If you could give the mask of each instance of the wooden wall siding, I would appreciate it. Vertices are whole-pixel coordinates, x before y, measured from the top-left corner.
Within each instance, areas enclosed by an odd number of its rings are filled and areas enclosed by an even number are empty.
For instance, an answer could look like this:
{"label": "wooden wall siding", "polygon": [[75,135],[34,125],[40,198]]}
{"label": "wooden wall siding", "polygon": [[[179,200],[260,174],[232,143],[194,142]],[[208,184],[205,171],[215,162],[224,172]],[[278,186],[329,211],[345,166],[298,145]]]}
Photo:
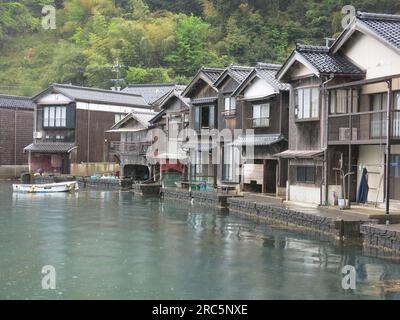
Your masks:
{"label": "wooden wall siding", "polygon": [[285,135],[286,138],[289,138],[289,102],[290,104],[289,98],[290,96],[289,91],[285,91],[287,92],[281,92],[280,96],[281,104],[281,133]]}
{"label": "wooden wall siding", "polygon": [[193,99],[197,98],[212,97],[217,96],[217,92],[203,80],[199,80],[198,89],[189,97]]}
{"label": "wooden wall siding", "polygon": [[[280,110],[280,100],[279,96],[275,97],[275,98],[267,100],[261,100],[253,102],[247,102],[249,101],[244,102],[245,106],[244,107],[243,121],[244,129],[254,129],[254,134],[268,134],[281,133],[280,129],[282,128],[280,123],[281,119]],[[253,106],[258,104],[262,104],[265,103],[271,103],[270,116],[270,127],[253,127],[253,123],[251,119],[253,116]]]}
{"label": "wooden wall siding", "polygon": [[220,84],[218,90],[219,88],[220,95],[223,95],[227,93],[231,93],[238,87],[239,83],[235,80],[229,76]]}
{"label": "wooden wall siding", "polygon": [[[241,119],[237,115],[234,117],[225,117],[221,115],[225,110],[225,97],[227,96],[237,88],[238,84],[236,81],[229,77],[227,77],[223,83],[219,85],[218,104],[218,113],[217,111],[218,119],[218,129],[221,130],[227,128],[232,130],[237,129],[242,127]],[[240,107],[240,102],[237,101],[236,110]]]}
{"label": "wooden wall siding", "polygon": [[[119,134],[104,133],[114,125],[115,121],[115,113],[83,110],[77,110],[76,133],[76,142],[78,147],[76,163],[85,162],[103,162],[104,160],[109,161],[108,148],[109,144],[104,142],[106,138],[109,141],[116,141],[120,139]],[[87,138],[89,133],[89,139]]]}
{"label": "wooden wall siding", "polygon": [[[23,150],[25,147],[32,143],[33,137],[33,122],[34,114],[33,110],[22,109],[18,110],[6,108],[0,108],[0,165],[24,165],[28,164],[28,155]],[[14,120],[16,115],[16,121]]]}
{"label": "wooden wall siding", "polygon": [[293,88],[290,93],[289,122],[289,149],[294,150],[317,150],[322,148],[321,137],[321,133],[323,121],[323,117],[321,107],[322,103],[323,95],[320,94],[319,105],[319,109],[320,121],[296,122],[295,115],[295,89],[302,86],[321,85],[321,80],[315,77],[294,81],[292,84]]}

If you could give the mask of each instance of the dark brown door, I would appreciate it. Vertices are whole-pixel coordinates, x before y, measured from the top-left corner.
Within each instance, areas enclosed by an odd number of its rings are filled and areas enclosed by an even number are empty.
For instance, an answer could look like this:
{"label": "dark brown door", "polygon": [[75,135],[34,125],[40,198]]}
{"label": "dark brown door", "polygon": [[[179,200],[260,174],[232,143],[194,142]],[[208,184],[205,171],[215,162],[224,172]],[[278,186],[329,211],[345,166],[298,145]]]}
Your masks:
{"label": "dark brown door", "polygon": [[62,163],[61,172],[63,174],[70,174],[70,160],[67,155],[67,157],[63,157],[62,159]]}
{"label": "dark brown door", "polygon": [[265,175],[266,193],[276,194],[276,175],[277,169],[276,171],[277,165],[277,161],[275,160],[268,160],[267,162],[266,160],[265,171]]}

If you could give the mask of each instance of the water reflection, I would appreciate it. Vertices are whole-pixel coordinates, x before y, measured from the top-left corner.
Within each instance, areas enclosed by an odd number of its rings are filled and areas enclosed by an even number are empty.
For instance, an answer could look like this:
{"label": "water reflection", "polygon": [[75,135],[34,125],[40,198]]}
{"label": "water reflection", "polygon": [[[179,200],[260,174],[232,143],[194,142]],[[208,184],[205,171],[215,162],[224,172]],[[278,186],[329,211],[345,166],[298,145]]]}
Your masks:
{"label": "water reflection", "polygon": [[[360,247],[351,245],[337,245],[319,238],[287,231],[272,225],[258,224],[252,220],[206,208],[178,202],[162,202],[155,198],[144,199],[125,192],[81,191],[75,194],[12,195],[8,185],[0,185],[0,200],[2,204],[0,216],[0,271],[0,298],[31,298],[40,299],[51,298],[62,299],[67,298],[84,299],[88,298],[189,299],[337,299],[341,298],[352,299],[362,298],[397,299],[400,275],[399,264],[367,256]],[[42,265],[53,264],[57,271],[57,292],[44,292],[40,286]],[[344,265],[354,265],[357,271],[357,289],[353,292],[345,292],[341,287],[341,270]]]}

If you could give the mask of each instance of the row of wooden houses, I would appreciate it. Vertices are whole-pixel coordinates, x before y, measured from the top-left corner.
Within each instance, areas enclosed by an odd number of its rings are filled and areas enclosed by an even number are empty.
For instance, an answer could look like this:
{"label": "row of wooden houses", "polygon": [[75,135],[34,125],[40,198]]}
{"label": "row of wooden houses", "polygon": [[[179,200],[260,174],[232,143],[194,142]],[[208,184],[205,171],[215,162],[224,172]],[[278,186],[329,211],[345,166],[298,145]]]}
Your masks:
{"label": "row of wooden houses", "polygon": [[[259,63],[255,66],[230,66],[225,69],[202,67],[187,86],[156,84],[132,85],[121,91],[103,90],[66,85],[54,84],[33,98],[33,138],[24,149],[31,171],[84,175],[107,171],[120,171],[119,175],[137,180],[160,180],[165,187],[180,187],[208,191],[221,189],[263,193],[283,197],[287,200],[322,205],[332,205],[345,198],[353,202],[368,202],[381,205],[400,200],[400,16],[359,12],[337,39],[325,46],[297,45],[283,65]],[[363,175],[368,181],[369,195],[360,199],[360,186]],[[231,132],[232,139],[215,138],[216,132]],[[175,134],[186,130],[196,135],[195,144],[189,136]],[[162,142],[162,133],[170,137],[166,143]]]}

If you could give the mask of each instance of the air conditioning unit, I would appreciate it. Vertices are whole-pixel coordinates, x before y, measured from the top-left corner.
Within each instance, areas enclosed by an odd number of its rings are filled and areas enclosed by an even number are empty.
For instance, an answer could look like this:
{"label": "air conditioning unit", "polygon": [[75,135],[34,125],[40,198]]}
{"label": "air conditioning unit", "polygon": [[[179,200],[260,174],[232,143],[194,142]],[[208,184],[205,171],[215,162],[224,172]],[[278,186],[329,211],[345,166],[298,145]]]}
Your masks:
{"label": "air conditioning unit", "polygon": [[356,140],[358,139],[358,133],[357,128],[353,128],[352,131],[352,137],[350,137],[350,128],[339,128],[339,141],[343,141]]}
{"label": "air conditioning unit", "polygon": [[37,131],[33,133],[33,138],[36,139],[41,139],[43,137],[43,133],[41,131]]}

